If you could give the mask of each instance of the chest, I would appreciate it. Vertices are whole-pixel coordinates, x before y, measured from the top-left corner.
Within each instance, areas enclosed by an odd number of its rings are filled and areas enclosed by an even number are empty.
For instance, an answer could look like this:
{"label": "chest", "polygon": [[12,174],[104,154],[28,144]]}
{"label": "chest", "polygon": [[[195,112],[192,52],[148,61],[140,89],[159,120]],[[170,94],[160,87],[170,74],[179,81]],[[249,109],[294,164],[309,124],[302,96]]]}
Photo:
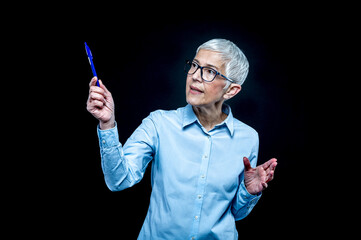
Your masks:
{"label": "chest", "polygon": [[178,134],[174,135],[174,131],[168,130],[172,135],[166,133],[159,136],[159,145],[156,152],[154,162],[156,172],[161,173],[161,177],[170,184],[174,183],[174,187],[183,186],[190,189],[195,188],[200,184],[211,192],[233,192],[238,188],[239,182],[239,178],[242,173],[244,168],[242,160],[244,156],[249,156],[252,149],[247,142],[247,139],[237,138],[233,138],[226,132],[215,132],[208,134],[204,133],[201,129],[193,128],[182,131]]}

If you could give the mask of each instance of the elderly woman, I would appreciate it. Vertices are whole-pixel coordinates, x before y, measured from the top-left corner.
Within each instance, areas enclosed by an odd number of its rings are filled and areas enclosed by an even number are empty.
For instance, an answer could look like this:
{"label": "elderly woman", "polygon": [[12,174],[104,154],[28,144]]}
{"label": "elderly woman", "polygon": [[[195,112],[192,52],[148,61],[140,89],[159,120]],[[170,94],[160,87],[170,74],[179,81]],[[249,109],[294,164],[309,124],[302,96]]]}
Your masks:
{"label": "elderly woman", "polygon": [[119,141],[114,112],[114,102],[111,94],[100,79],[100,87],[96,86],[96,78],[91,79],[87,110],[99,120],[98,133],[103,171],[108,188],[113,191],[119,191],[132,186],[141,180],[149,163],[152,164],[151,180],[152,190],[148,212],[139,235],[138,239],[239,239],[235,222],[247,216],[256,204],[267,184],[273,178],[277,160],[273,158],[265,163],[256,167],[259,143],[257,131],[233,117],[231,110],[224,102],[238,94],[248,73],[248,62],[242,51],[233,42],[222,39],[213,39],[199,46],[194,59],[186,62],[185,70],[187,74],[186,91],[187,106],[171,111],[158,110],[151,113],[134,132],[123,146]]}

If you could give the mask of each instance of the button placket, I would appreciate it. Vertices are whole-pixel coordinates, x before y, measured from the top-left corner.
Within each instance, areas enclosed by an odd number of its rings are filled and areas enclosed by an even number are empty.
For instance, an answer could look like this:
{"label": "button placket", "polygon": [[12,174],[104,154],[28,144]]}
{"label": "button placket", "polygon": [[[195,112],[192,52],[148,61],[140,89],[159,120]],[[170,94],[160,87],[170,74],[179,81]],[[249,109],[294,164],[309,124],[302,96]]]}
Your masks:
{"label": "button placket", "polygon": [[204,198],[206,183],[206,178],[208,171],[209,159],[210,161],[211,146],[212,140],[210,135],[207,135],[206,138],[205,144],[204,151],[202,155],[199,178],[198,181],[197,185],[197,189],[195,199],[195,203],[193,215],[193,224],[192,229],[191,236],[196,237],[198,232],[200,219],[201,217],[201,211]]}

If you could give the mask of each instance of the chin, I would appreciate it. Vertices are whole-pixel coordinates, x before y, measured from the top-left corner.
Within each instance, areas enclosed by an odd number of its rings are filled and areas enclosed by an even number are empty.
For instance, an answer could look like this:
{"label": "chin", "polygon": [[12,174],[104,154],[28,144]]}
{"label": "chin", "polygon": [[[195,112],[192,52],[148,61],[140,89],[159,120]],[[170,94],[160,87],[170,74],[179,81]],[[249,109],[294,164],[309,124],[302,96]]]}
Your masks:
{"label": "chin", "polygon": [[186,102],[191,105],[193,106],[194,105],[194,101],[188,97],[186,97]]}
{"label": "chin", "polygon": [[187,95],[186,100],[186,102],[191,105],[194,106],[198,106],[202,105],[202,101],[200,101],[200,100],[193,97],[188,97]]}

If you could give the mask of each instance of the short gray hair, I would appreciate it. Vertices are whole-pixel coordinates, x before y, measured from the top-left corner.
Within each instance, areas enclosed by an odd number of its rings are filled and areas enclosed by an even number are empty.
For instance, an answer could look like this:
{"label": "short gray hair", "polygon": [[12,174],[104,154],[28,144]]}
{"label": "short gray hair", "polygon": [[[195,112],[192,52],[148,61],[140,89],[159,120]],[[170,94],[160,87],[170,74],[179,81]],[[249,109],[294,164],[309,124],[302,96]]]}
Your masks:
{"label": "short gray hair", "polygon": [[243,52],[232,42],[228,40],[224,39],[213,39],[206,42],[199,46],[196,52],[197,54],[201,49],[208,50],[219,52],[221,56],[225,63],[225,75],[232,80],[237,84],[242,85],[246,78],[248,74],[249,70],[249,64],[247,59]]}

